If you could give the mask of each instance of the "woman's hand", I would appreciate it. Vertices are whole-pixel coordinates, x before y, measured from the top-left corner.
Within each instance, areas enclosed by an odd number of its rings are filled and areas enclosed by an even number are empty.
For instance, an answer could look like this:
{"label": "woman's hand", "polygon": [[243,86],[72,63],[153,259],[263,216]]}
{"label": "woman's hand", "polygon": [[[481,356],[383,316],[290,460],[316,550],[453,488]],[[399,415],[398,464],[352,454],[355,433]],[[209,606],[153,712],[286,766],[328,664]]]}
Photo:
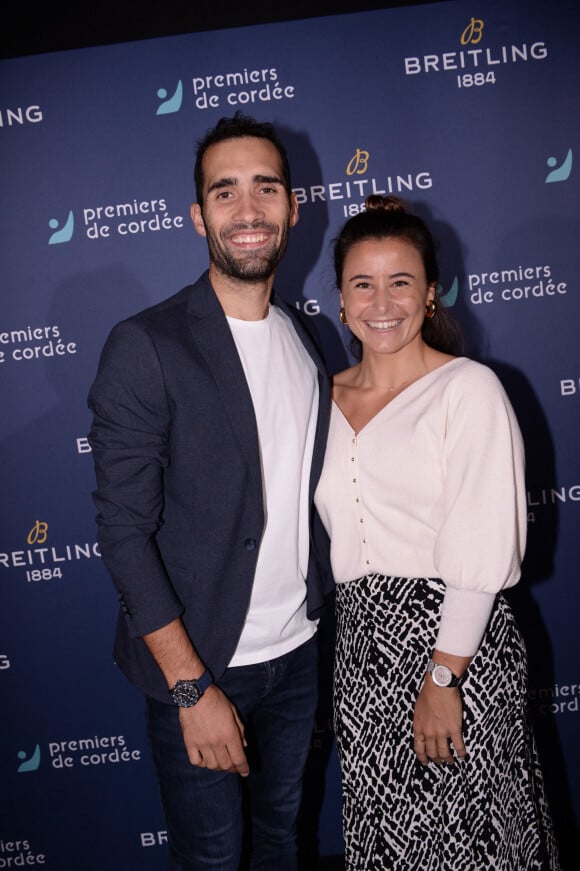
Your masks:
{"label": "woman's hand", "polygon": [[[413,732],[414,750],[420,762],[424,764],[431,762],[453,764],[455,760],[451,750],[451,744],[459,760],[465,758],[466,751],[462,735],[462,701],[458,687],[441,687],[435,684],[430,674],[426,674],[425,680],[415,705],[413,724]],[[434,650],[433,660],[450,668],[455,675],[461,676],[469,663],[469,658],[456,657]]]}

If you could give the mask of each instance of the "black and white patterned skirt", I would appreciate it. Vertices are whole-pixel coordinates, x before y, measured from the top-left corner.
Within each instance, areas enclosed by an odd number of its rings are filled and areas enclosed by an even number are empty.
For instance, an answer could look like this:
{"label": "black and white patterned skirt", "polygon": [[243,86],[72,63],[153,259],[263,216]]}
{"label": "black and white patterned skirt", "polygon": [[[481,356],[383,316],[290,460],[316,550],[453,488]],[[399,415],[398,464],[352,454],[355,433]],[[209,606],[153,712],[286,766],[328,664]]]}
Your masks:
{"label": "black and white patterned skirt", "polygon": [[473,659],[461,688],[463,703],[463,732],[468,759],[454,765],[420,765],[413,750],[412,726],[414,706],[437,635],[445,584],[437,579],[405,579],[372,574],[337,587],[337,641],[334,683],[336,737],[343,778],[343,816],[346,868],[353,871],[556,871],[559,866],[536,748],[527,713],[527,668],[525,647],[507,601],[499,594],[479,651]]}

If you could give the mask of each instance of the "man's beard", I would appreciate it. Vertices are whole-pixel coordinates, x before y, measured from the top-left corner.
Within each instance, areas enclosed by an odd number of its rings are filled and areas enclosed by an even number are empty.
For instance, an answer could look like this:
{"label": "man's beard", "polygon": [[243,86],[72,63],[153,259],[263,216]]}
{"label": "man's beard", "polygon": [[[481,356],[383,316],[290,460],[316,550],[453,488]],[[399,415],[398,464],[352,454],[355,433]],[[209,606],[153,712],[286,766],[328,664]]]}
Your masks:
{"label": "man's beard", "polygon": [[[224,274],[234,279],[247,282],[256,282],[266,280],[272,276],[283,257],[287,247],[289,231],[289,227],[287,223],[284,228],[279,243],[274,242],[271,248],[257,252],[243,252],[236,254],[227,248],[225,244],[219,244],[216,236],[206,224],[206,235],[210,258],[214,266]],[[249,225],[236,225],[227,229],[227,237],[236,232],[264,230],[277,233],[277,227],[262,221]]]}

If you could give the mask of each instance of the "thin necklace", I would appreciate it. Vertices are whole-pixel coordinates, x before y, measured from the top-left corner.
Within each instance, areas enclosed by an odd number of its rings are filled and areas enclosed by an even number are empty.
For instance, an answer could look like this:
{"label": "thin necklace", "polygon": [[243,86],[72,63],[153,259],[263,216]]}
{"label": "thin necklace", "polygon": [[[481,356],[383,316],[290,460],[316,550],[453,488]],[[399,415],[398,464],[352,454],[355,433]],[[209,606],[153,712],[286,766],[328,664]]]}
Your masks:
{"label": "thin necklace", "polygon": [[409,378],[406,379],[397,385],[386,387],[380,387],[379,389],[383,391],[389,392],[393,392],[399,389],[407,384],[409,380]]}
{"label": "thin necklace", "polygon": [[382,391],[393,392],[405,386],[412,380],[412,376],[409,376],[403,381],[396,385],[392,386],[380,386],[376,388]]}
{"label": "thin necklace", "polygon": [[378,385],[375,387],[371,386],[370,389],[372,389],[391,393],[396,391],[416,380],[424,373],[417,373],[406,378],[401,382],[395,385],[391,386],[384,386]]}

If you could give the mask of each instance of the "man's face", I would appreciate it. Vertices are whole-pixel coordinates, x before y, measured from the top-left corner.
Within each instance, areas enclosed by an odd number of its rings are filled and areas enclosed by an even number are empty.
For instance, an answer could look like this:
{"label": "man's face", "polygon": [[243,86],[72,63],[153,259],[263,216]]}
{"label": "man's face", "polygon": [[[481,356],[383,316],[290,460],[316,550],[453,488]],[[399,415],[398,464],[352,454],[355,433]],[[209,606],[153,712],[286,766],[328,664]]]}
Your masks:
{"label": "man's face", "polygon": [[202,159],[204,207],[196,203],[192,205],[191,214],[195,229],[207,239],[211,266],[228,277],[245,282],[265,281],[273,275],[286,250],[289,230],[298,221],[298,210],[294,195],[290,199],[283,183],[281,159],[276,147],[268,140],[254,137],[242,137],[210,145]]}

